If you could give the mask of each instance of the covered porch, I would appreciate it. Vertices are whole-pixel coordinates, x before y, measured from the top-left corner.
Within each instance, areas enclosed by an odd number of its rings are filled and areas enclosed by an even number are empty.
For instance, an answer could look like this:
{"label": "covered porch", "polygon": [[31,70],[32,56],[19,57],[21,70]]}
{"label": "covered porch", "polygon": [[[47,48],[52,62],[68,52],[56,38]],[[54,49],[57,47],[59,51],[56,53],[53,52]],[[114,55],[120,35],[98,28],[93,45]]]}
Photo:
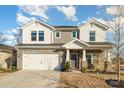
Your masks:
{"label": "covered porch", "polygon": [[110,54],[111,53],[107,52],[109,48],[96,48],[96,47],[94,48],[90,45],[89,44],[78,39],[77,39],[75,40],[74,40],[68,43],[63,46],[64,47],[66,48],[66,62],[70,62],[70,68],[73,69],[79,69],[79,70],[83,68],[81,67],[84,67],[88,69],[91,69],[96,68],[96,70],[99,66],[100,69],[104,69],[104,64],[105,66],[104,61],[106,60],[110,62],[111,62],[111,61],[110,57],[106,57],[110,55]]}

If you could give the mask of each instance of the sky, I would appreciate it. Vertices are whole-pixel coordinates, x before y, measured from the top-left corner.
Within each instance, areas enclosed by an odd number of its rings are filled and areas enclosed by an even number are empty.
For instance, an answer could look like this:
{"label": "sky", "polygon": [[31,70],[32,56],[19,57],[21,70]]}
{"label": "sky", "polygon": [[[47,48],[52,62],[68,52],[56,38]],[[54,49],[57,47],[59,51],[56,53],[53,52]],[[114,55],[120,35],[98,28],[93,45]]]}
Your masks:
{"label": "sky", "polygon": [[17,29],[22,25],[32,20],[37,18],[48,23],[49,24],[54,26],[57,25],[70,25],[72,26],[77,25],[75,26],[80,25],[86,23],[88,20],[95,19],[99,21],[104,22],[104,16],[108,16],[107,14],[112,12],[111,6],[101,6],[81,5],[71,6],[73,5],[65,6],[42,6],[38,5],[32,6],[28,5],[24,6],[22,5],[18,6],[12,5],[5,5],[7,6],[1,5],[0,8],[0,32],[4,33],[4,34],[3,38],[7,38],[8,40],[5,42],[4,43],[9,45],[13,45],[13,44],[17,43],[14,36],[13,37],[13,33],[17,33],[18,31]]}

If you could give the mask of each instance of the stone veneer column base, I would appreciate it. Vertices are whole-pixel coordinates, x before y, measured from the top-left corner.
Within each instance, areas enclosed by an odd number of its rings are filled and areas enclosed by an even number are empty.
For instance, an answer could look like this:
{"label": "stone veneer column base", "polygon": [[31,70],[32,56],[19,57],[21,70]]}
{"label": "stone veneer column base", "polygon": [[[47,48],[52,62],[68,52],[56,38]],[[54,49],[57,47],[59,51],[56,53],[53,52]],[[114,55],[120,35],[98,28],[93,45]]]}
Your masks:
{"label": "stone veneer column base", "polygon": [[87,61],[83,61],[82,63],[82,67],[87,68]]}
{"label": "stone veneer column base", "polygon": [[107,72],[111,72],[112,70],[112,62],[108,62],[107,65]]}
{"label": "stone veneer column base", "polygon": [[87,68],[87,62],[85,61],[80,61],[79,64],[79,70],[83,69],[82,68],[82,67]]}

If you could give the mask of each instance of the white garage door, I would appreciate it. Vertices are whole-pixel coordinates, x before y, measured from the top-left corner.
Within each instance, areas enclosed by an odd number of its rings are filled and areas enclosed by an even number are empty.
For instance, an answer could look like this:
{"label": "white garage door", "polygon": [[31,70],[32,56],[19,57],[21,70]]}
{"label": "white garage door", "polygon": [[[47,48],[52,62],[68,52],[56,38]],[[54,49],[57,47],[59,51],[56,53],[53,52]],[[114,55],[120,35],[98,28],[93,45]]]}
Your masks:
{"label": "white garage door", "polygon": [[39,70],[37,69],[45,70],[49,70],[60,69],[59,59],[59,55],[57,54],[23,54],[23,69],[35,69]]}

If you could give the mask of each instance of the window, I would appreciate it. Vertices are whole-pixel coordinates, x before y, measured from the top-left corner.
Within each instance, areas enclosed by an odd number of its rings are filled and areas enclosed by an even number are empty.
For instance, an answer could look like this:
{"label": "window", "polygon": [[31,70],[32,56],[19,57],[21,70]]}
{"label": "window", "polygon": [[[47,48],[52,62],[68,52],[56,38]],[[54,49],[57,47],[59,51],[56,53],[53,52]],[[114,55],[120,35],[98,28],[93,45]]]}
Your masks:
{"label": "window", "polygon": [[90,31],[90,41],[95,41],[95,31]]}
{"label": "window", "polygon": [[77,38],[77,31],[73,31],[75,32],[72,32],[72,38]]}
{"label": "window", "polygon": [[98,63],[98,53],[88,53],[87,52],[86,57],[87,62],[91,63],[92,64]]}
{"label": "window", "polygon": [[94,63],[98,63],[98,53],[94,53],[92,54],[93,56],[93,61]]}
{"label": "window", "polygon": [[36,41],[37,39],[37,32],[36,31],[32,31],[31,34],[31,41]]}
{"label": "window", "polygon": [[61,36],[61,32],[57,31],[55,33],[55,37],[58,38],[62,37]]}
{"label": "window", "polygon": [[39,41],[44,41],[44,31],[39,31]]}

